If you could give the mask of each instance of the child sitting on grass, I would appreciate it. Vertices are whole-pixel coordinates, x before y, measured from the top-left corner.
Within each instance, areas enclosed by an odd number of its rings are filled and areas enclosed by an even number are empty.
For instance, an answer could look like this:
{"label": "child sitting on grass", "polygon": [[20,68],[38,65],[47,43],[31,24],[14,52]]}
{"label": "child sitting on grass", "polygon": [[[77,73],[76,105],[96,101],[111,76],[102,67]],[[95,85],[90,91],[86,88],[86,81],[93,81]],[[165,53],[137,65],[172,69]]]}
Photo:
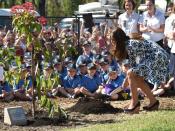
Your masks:
{"label": "child sitting on grass", "polygon": [[8,102],[14,99],[14,96],[13,91],[11,87],[12,87],[6,80],[5,82],[4,74],[4,70],[3,66],[0,66],[0,98],[3,100]]}
{"label": "child sitting on grass", "polygon": [[90,63],[87,65],[88,73],[88,74],[83,77],[82,80],[82,86],[80,90],[81,93],[89,97],[95,97],[97,96],[97,92],[96,92],[98,88],[102,85],[102,82],[99,76],[100,75],[97,75],[96,71],[97,69],[95,64],[94,63]]}
{"label": "child sitting on grass", "polygon": [[152,91],[153,95],[156,96],[160,96],[164,95],[167,91],[172,89],[174,87],[172,86],[174,83],[174,77],[170,78],[168,82],[164,84],[163,84],[157,88],[153,88]]}
{"label": "child sitting on grass", "polygon": [[20,78],[18,82],[14,87],[14,92],[15,98],[19,99],[20,100],[32,100],[32,90],[31,92],[32,88],[32,80],[30,76],[29,77],[29,73],[27,69],[27,68],[22,66],[21,69],[21,73]]}
{"label": "child sitting on grass", "polygon": [[80,94],[81,79],[79,75],[75,74],[77,73],[75,65],[70,63],[70,64],[67,65],[67,75],[63,80],[63,87],[58,87],[58,92],[60,92],[60,93],[68,98],[74,98],[78,95]]}
{"label": "child sitting on grass", "polygon": [[99,92],[102,92],[100,93],[104,94],[109,96],[111,100],[116,100],[118,99],[120,94],[122,90],[122,85],[124,78],[123,76],[119,75],[119,73],[117,69],[113,67],[109,67],[108,74],[108,78],[109,76],[108,80],[101,90],[102,91],[99,91],[100,89],[99,87],[98,93]]}

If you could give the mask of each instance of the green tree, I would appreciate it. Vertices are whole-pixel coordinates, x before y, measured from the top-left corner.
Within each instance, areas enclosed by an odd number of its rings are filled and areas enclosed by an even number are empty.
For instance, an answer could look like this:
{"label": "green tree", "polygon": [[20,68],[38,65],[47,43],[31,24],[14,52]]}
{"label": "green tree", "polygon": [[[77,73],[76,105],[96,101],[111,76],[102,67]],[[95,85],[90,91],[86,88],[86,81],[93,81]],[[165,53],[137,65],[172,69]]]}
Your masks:
{"label": "green tree", "polygon": [[78,6],[81,4],[83,4],[91,2],[96,2],[99,0],[73,0],[75,1],[69,0],[63,0],[65,1],[61,1],[61,5],[62,11],[65,13],[62,13],[66,16],[72,16],[75,10],[76,12],[78,10]]}
{"label": "green tree", "polygon": [[72,5],[72,1],[70,0],[65,0],[61,2],[61,6],[66,16],[71,16],[73,11]]}
{"label": "green tree", "polygon": [[[55,76],[55,78],[48,77],[51,79],[39,79],[41,78],[39,73],[38,70],[38,65],[39,61],[37,58],[37,54],[41,52],[42,51],[41,44],[39,41],[38,37],[35,36],[33,32],[34,31],[38,34],[39,34],[42,28],[41,23],[42,25],[45,23],[45,19],[46,18],[42,17],[37,20],[35,15],[33,12],[33,4],[29,2],[27,2],[23,4],[18,6],[13,6],[11,9],[11,10],[13,14],[13,21],[12,23],[14,27],[14,31],[21,37],[22,33],[26,35],[27,42],[27,46],[32,46],[32,80],[33,82],[36,78],[36,88],[35,87],[34,83],[33,85],[33,89],[35,89],[37,89],[37,92],[38,98],[40,102],[41,107],[43,107],[47,108],[48,112],[50,117],[53,117],[55,112],[57,112],[60,118],[63,114],[63,117],[67,117],[67,116],[63,110],[53,101],[47,98],[47,92],[48,90],[53,88],[53,85],[57,82],[56,86],[57,85],[59,84],[58,81],[59,80],[58,76]],[[34,90],[33,90],[32,95],[33,93],[32,108],[33,117],[35,117],[35,101]],[[44,57],[49,59],[50,53],[47,51],[44,52]],[[11,51],[6,51],[3,56],[7,56],[6,54]],[[41,93],[41,86],[42,88],[44,93],[42,96]],[[9,77],[12,74],[8,74]],[[22,8],[22,12],[21,10]]]}

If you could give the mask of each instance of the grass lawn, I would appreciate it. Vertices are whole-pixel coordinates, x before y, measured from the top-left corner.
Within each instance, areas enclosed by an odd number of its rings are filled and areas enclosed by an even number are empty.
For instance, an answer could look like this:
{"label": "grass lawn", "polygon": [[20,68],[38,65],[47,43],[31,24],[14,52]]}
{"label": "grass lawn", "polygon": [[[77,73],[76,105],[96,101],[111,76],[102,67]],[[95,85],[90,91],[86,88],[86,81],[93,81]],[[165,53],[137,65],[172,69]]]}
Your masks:
{"label": "grass lawn", "polygon": [[64,131],[175,131],[175,110],[171,109],[173,110],[162,110],[154,112],[140,112],[140,114],[131,115],[120,113],[113,116],[117,119],[115,123],[109,124],[110,123],[103,124],[91,125],[87,127],[79,127],[68,129],[64,129]]}

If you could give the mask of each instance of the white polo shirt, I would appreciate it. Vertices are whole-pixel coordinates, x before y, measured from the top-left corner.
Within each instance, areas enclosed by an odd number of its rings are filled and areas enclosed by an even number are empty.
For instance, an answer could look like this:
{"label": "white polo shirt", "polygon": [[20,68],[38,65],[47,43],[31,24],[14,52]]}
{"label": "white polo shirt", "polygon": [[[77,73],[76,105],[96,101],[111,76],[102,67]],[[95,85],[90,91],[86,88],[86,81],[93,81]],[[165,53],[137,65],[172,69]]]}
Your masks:
{"label": "white polo shirt", "polygon": [[125,35],[129,35],[131,33],[138,33],[138,28],[137,24],[138,26],[139,14],[137,14],[134,10],[130,16],[126,13],[126,12],[120,15],[118,20],[118,24],[121,29],[127,34]]}
{"label": "white polo shirt", "polygon": [[[149,16],[148,11],[142,12],[144,13],[140,16],[139,23],[140,24],[151,27],[151,28],[155,29],[160,28],[160,25],[165,24],[165,19],[164,15],[160,10],[156,9],[155,16],[154,14],[151,18],[150,15]],[[163,33],[149,32],[143,32],[142,34],[143,38],[157,42],[158,41],[159,41],[164,38],[164,33],[162,32]]]}
{"label": "white polo shirt", "polygon": [[[164,32],[165,36],[167,36],[171,33],[175,31],[175,14],[172,14],[166,19],[165,24],[165,28]],[[170,49],[171,47],[171,53],[175,53],[175,40],[171,39],[168,38],[168,45]]]}

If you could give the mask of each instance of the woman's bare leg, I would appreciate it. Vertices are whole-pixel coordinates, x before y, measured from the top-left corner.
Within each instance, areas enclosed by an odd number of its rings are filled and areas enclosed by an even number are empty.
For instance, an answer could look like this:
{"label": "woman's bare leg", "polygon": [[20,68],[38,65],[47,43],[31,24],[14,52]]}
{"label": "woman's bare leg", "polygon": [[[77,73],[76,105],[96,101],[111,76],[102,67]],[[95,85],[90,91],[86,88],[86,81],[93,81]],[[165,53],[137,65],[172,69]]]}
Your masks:
{"label": "woman's bare leg", "polygon": [[132,97],[131,102],[128,109],[132,109],[138,102],[138,97],[137,88],[140,88],[146,95],[150,101],[149,107],[150,106],[151,106],[157,101],[151,91],[151,90],[144,80],[143,77],[141,77],[137,75],[133,72],[132,71],[128,73],[128,79],[129,85],[131,89]]}
{"label": "woman's bare leg", "polygon": [[137,87],[138,89],[137,79],[136,75],[132,72],[131,71],[127,73],[129,86],[132,94],[131,101],[130,105],[129,105],[128,109],[133,109],[138,102],[138,96]]}
{"label": "woman's bare leg", "polygon": [[[151,91],[150,87],[149,87],[142,77],[139,77],[138,80],[139,86],[141,90],[145,93],[147,98],[148,98],[150,102],[149,106],[152,106],[157,100],[156,101],[155,97]],[[139,81],[139,79],[140,79],[140,80]]]}

